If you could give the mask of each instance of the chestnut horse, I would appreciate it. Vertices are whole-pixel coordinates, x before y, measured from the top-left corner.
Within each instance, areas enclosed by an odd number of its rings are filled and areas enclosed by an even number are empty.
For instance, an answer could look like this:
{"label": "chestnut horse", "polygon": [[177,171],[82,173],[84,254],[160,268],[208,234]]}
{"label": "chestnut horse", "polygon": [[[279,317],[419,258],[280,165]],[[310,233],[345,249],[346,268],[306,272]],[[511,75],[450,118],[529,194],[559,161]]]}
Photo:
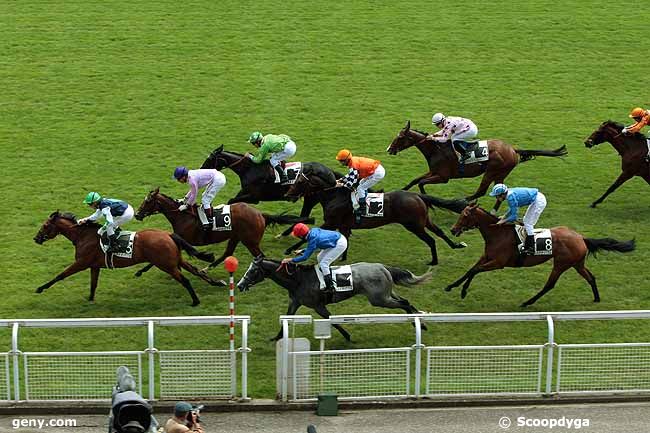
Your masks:
{"label": "chestnut horse", "polygon": [[412,146],[416,146],[423,155],[428,164],[429,171],[413,180],[402,189],[407,190],[417,184],[421,193],[425,193],[424,185],[429,184],[446,183],[451,179],[476,177],[484,173],[481,183],[477,191],[466,199],[470,201],[485,195],[491,183],[502,183],[512,170],[520,163],[535,159],[536,156],[559,157],[567,155],[566,145],[552,151],[540,150],[519,150],[500,140],[488,140],[489,160],[484,163],[465,164],[462,172],[457,157],[450,142],[440,143],[427,139],[428,133],[410,129],[410,120],[406,125],[393,140],[387,150],[389,154],[394,155]]}
{"label": "chestnut horse", "polygon": [[[237,246],[241,242],[255,258],[261,254],[260,244],[266,227],[271,224],[293,224],[301,222],[313,223],[313,219],[296,217],[285,215],[275,215],[263,214],[255,208],[245,203],[237,203],[230,206],[232,229],[227,231],[208,231],[204,230],[198,218],[194,212],[196,208],[191,208],[184,211],[178,211],[179,204],[175,199],[159,192],[159,187],[149,193],[141,204],[135,216],[136,220],[142,220],[146,217],[158,213],[162,213],[172,225],[173,231],[193,245],[198,246],[213,244],[228,240],[225,252],[208,266],[211,268],[221,263],[227,257],[233,254]],[[151,264],[136,273],[138,277],[151,268]]]}
{"label": "chestnut horse", "polygon": [[[213,285],[225,285],[225,283],[214,281],[182,258],[181,249],[186,251],[192,256],[204,261],[213,261],[213,255],[200,252],[178,235],[158,230],[144,230],[136,233],[133,245],[132,258],[123,258],[114,256],[113,263],[114,268],[121,268],[144,262],[149,262],[170,275],[187,289],[193,301],[192,306],[198,306],[200,301],[190,283],[181,273],[180,268],[183,268]],[[39,245],[61,234],[70,240],[75,245],[75,262],[49,282],[37,288],[36,293],[41,293],[55,283],[83,270],[90,268],[91,276],[89,301],[94,301],[100,270],[106,267],[106,258],[100,247],[97,231],[100,226],[95,223],[86,223],[79,226],[74,215],[57,211],[48,217],[33,240]]]}
{"label": "chestnut horse", "polygon": [[585,141],[585,147],[590,148],[604,142],[609,142],[617,151],[621,157],[621,164],[622,172],[614,182],[601,197],[592,203],[590,207],[594,208],[600,203],[604,201],[606,197],[628,180],[635,176],[641,177],[650,185],[650,164],[645,160],[648,150],[645,136],[639,133],[633,134],[621,134],[624,125],[613,121],[609,120],[602,123]]}
{"label": "chestnut horse", "polygon": [[478,262],[466,273],[459,279],[445,288],[446,292],[458,286],[464,281],[461,297],[465,298],[469,285],[476,274],[508,267],[529,267],[538,265],[553,258],[553,268],[547,282],[542,290],[520,306],[525,307],[533,304],[542,296],[554,287],[561,274],[572,267],[591,285],[595,303],[600,301],[595,276],[585,267],[585,261],[588,255],[601,250],[621,252],[629,252],[635,249],[635,240],[621,241],[609,238],[599,239],[585,238],[580,234],[566,227],[556,227],[551,229],[553,250],[552,255],[532,256],[521,257],[517,249],[518,237],[512,224],[497,225],[498,218],[490,214],[483,209],[474,204],[465,208],[451,230],[454,235],[459,236],[464,231],[478,227],[485,242],[485,250]]}

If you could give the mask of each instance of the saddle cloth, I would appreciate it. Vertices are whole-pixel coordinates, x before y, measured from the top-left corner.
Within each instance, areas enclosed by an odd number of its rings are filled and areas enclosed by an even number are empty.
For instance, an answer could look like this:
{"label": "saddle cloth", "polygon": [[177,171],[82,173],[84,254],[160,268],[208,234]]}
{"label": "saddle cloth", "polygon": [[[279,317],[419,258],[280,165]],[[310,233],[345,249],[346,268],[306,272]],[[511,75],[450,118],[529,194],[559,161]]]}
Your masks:
{"label": "saddle cloth", "polygon": [[[213,208],[214,223],[212,227],[212,231],[232,231],[232,224],[230,209],[230,205],[221,204]],[[197,213],[202,224],[204,225],[208,224],[208,220],[204,210],[202,206],[197,206]]]}
{"label": "saddle cloth", "polygon": [[366,197],[366,212],[364,216],[369,217],[383,217],[384,213],[384,193],[368,193]]}
{"label": "saddle cloth", "polygon": [[[534,255],[553,255],[553,250],[552,235],[550,229],[534,229],[534,241],[535,251]],[[526,236],[527,235],[524,227],[517,225],[515,228],[519,241],[517,248],[520,253],[523,249]]]}
{"label": "saddle cloth", "polygon": [[[352,272],[350,265],[345,265],[341,266],[337,266],[331,267],[332,278],[336,292],[348,292],[354,290]],[[319,288],[323,289],[326,287],[322,272],[319,266],[315,265],[314,267],[319,281]]]}
{"label": "saddle cloth", "polygon": [[[132,231],[120,231],[116,240],[114,243],[112,251],[113,256],[124,258],[132,258],[133,252],[133,245],[136,233]],[[104,244],[104,239],[100,237],[100,247],[105,255],[109,245]]]}
{"label": "saddle cloth", "polygon": [[[467,154],[468,158],[464,162],[464,164],[470,164],[474,163],[487,161],[489,158],[489,150],[487,140],[480,140],[482,141],[468,142],[467,150]],[[452,144],[452,147],[456,153],[459,161],[461,160],[461,155]]]}
{"label": "saddle cloth", "polygon": [[[302,170],[302,162],[288,162],[283,165],[283,169],[289,181],[284,185],[291,185],[295,183]],[[274,169],[273,171],[275,178],[275,183],[280,183],[279,174]]]}

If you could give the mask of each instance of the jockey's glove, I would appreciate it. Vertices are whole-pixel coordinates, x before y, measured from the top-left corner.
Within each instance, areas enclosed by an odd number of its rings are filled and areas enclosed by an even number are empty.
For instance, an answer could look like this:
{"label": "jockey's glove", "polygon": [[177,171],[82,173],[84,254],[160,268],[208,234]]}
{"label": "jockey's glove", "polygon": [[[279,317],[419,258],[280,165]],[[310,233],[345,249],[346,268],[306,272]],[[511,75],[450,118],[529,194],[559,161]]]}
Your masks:
{"label": "jockey's glove", "polygon": [[183,204],[178,207],[178,211],[185,211],[188,207],[188,205],[184,204]]}

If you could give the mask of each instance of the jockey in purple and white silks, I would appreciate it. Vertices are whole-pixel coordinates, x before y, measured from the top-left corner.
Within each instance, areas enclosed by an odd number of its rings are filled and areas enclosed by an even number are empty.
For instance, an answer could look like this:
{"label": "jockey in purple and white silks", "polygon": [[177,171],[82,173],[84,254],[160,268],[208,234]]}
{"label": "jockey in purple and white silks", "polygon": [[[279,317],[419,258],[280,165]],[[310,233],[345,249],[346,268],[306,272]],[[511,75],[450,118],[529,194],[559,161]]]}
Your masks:
{"label": "jockey in purple and white silks", "polygon": [[430,140],[441,142],[452,141],[452,145],[457,144],[462,149],[461,162],[467,159],[467,142],[475,138],[478,134],[478,127],[469,119],[452,116],[446,116],[441,113],[435,113],[432,118],[432,124],[441,129],[435,133],[428,136]]}
{"label": "jockey in purple and white silks", "polygon": [[203,228],[208,229],[213,226],[214,219],[212,208],[212,203],[217,193],[226,185],[226,179],[222,172],[215,169],[205,169],[189,170],[185,167],[180,166],[175,169],[174,174],[174,178],[182,183],[188,183],[190,188],[183,200],[183,204],[179,206],[178,210],[183,211],[195,204],[199,189],[205,187],[201,200],[203,208],[208,219],[208,224]]}

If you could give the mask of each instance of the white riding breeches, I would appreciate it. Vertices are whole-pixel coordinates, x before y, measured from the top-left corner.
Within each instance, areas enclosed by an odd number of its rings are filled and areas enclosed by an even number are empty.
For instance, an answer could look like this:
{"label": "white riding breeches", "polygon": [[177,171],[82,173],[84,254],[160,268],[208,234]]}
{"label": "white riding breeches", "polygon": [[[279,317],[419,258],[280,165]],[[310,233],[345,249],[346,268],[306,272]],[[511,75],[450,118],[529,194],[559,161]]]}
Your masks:
{"label": "white riding breeches", "polygon": [[348,243],[345,236],[341,235],[336,245],[332,248],[327,249],[323,250],[318,254],[317,259],[321,270],[324,275],[330,275],[330,265],[344,253],[347,248]]}
{"label": "white riding breeches", "polygon": [[118,216],[113,216],[113,222],[111,223],[108,222],[101,227],[98,231],[98,234],[101,236],[106,232],[108,236],[113,236],[117,228],[128,222],[133,219],[134,215],[134,211],[131,205],[128,205],[126,209],[122,215]]}
{"label": "white riding breeches", "polygon": [[292,141],[288,141],[285,145],[283,150],[279,152],[271,154],[270,163],[274,168],[283,161],[285,161],[290,158],[294,156],[296,152],[296,144]]}
{"label": "white riding breeches", "polygon": [[209,209],[217,193],[225,186],[226,182],[226,178],[224,174],[218,171],[214,179],[211,183],[207,185],[202,195],[201,202],[204,209]]}
{"label": "white riding breeches", "polygon": [[547,203],[545,196],[540,192],[538,192],[535,200],[528,208],[525,214],[523,219],[524,227],[528,236],[534,235],[534,226],[537,222],[541,214],[545,208]]}
{"label": "white riding breeches", "polygon": [[381,164],[377,166],[377,167],[372,175],[368,177],[361,179],[356,189],[356,191],[352,191],[351,198],[354,210],[359,208],[359,199],[367,197],[367,190],[369,189],[380,181],[385,177],[385,170]]}
{"label": "white riding breeches", "polygon": [[460,133],[453,133],[450,138],[452,142],[455,141],[469,141],[475,138],[478,134],[478,129],[475,124],[471,124],[468,130],[465,131]]}

